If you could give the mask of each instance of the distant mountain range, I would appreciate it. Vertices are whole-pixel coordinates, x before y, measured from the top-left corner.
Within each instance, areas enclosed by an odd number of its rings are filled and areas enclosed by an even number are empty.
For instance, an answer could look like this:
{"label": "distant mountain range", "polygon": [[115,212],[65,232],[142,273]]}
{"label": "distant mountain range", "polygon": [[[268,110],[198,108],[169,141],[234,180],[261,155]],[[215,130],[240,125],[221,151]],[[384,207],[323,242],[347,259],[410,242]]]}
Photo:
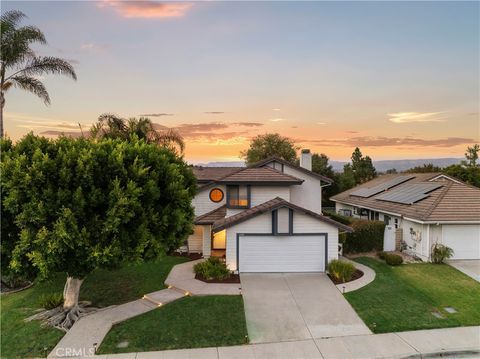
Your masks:
{"label": "distant mountain range", "polygon": [[[384,172],[390,169],[395,169],[400,172],[417,166],[421,166],[425,164],[432,164],[439,167],[445,167],[454,164],[459,164],[462,160],[462,158],[438,158],[434,159],[416,159],[392,160],[372,161],[378,173],[379,172]],[[241,167],[245,165],[243,161],[232,161],[228,162],[213,162],[198,164],[199,166],[218,167]],[[343,166],[348,162],[344,161],[332,161],[330,163],[335,171],[339,172],[343,171]]]}

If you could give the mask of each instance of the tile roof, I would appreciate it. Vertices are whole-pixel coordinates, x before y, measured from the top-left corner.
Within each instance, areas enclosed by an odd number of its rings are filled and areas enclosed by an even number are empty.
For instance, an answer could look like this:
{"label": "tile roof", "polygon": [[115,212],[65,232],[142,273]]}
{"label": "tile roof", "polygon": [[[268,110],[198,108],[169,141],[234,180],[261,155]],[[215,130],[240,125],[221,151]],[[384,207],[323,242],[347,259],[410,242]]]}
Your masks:
{"label": "tile roof", "polygon": [[194,224],[200,225],[205,224],[212,224],[216,221],[223,219],[226,215],[226,205],[222,206],[202,215],[196,217],[194,221]]}
{"label": "tile roof", "polygon": [[223,183],[242,183],[240,182],[249,183],[283,183],[300,184],[304,181],[291,175],[286,174],[279,171],[270,167],[263,167],[255,168],[247,167],[242,170],[238,171],[226,176],[223,178],[218,180],[218,182]]}
{"label": "tile roof", "polygon": [[[426,222],[480,222],[480,189],[469,185],[453,178],[445,177],[439,177],[442,173],[415,173],[413,178],[390,189],[367,198],[358,197],[350,194],[353,192],[363,188],[370,188],[391,180],[400,174],[385,175],[341,193],[331,197],[333,201],[370,209],[394,214]],[[424,183],[433,183],[431,182],[443,184],[443,186],[430,192],[428,197],[412,204],[404,204],[379,200],[376,198],[388,192],[405,188],[411,184]]]}
{"label": "tile roof", "polygon": [[276,156],[273,156],[263,160],[255,163],[249,166],[252,167],[261,167],[271,162],[275,161],[291,167],[294,168],[299,171],[310,175],[315,177],[325,182],[330,184],[334,182],[333,180],[325,176],[321,175],[297,165],[287,161],[281,158]]}
{"label": "tile roof", "polygon": [[264,203],[243,211],[239,213],[216,221],[213,225],[213,230],[217,232],[224,229],[245,221],[263,213],[267,213],[279,208],[284,207],[290,208],[295,211],[303,213],[348,232],[353,232],[352,228],[337,222],[325,216],[303,208],[293,204],[281,198],[277,197]]}
{"label": "tile roof", "polygon": [[238,171],[246,167],[214,167],[192,166],[192,170],[198,182],[208,182],[212,181],[217,180]]}

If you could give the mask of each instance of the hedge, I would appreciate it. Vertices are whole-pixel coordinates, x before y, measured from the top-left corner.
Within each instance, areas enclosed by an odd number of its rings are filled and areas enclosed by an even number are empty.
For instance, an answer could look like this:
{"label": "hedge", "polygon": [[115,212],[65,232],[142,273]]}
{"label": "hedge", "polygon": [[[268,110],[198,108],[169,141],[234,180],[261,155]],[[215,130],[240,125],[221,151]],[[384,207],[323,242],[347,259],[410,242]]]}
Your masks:
{"label": "hedge", "polygon": [[354,232],[345,234],[342,239],[344,253],[357,253],[375,251],[383,251],[383,241],[384,237],[385,223],[382,221],[354,220],[350,225],[354,230]]}
{"label": "hedge", "polygon": [[351,217],[349,217],[338,214],[334,212],[328,211],[324,211],[324,215],[338,222],[347,225],[349,225],[355,220]]}

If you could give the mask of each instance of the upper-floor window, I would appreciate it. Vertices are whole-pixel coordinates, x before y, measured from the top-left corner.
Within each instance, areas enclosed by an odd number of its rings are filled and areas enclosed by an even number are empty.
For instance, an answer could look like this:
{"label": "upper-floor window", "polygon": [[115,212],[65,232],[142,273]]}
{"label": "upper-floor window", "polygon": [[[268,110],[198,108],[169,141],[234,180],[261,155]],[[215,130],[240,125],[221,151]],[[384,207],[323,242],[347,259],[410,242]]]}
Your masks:
{"label": "upper-floor window", "polygon": [[250,208],[250,185],[227,185],[227,208]]}

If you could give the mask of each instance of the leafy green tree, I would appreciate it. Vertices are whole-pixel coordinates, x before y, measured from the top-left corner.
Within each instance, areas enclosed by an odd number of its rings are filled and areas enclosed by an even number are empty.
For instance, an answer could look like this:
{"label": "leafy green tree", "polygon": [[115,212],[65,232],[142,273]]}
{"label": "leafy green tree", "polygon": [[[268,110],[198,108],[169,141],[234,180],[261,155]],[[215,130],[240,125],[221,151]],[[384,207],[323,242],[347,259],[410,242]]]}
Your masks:
{"label": "leafy green tree", "polygon": [[161,130],[155,129],[155,126],[150,119],[145,117],[124,119],[113,114],[106,113],[99,116],[97,123],[94,124],[90,130],[91,137],[98,139],[105,138],[129,140],[133,135],[150,143],[154,143],[172,150],[178,149],[183,153],[185,144],[181,135],[176,131],[172,129]]}
{"label": "leafy green tree", "polygon": [[248,166],[256,162],[263,160],[272,156],[276,156],[294,164],[297,159],[297,151],[300,149],[295,144],[293,140],[287,137],[284,137],[277,133],[260,135],[253,138],[248,149],[241,152],[241,157],[245,159]]}
{"label": "leafy green tree", "polygon": [[437,166],[435,166],[431,163],[427,164],[423,164],[422,166],[416,166],[405,171],[403,172],[408,173],[428,173],[441,172],[442,170],[442,168]]}
{"label": "leafy green tree", "polygon": [[0,70],[0,137],[4,136],[3,119],[3,111],[5,104],[5,93],[13,87],[19,88],[37,95],[46,105],[50,105],[50,97],[43,83],[40,81],[39,76],[47,74],[62,74],[76,80],[76,75],[72,65],[66,60],[55,57],[43,57],[37,56],[31,47],[32,44],[46,44],[46,40],[44,35],[38,27],[30,26],[18,26],[22,19],[26,17],[24,13],[15,10],[11,10],[4,13],[0,18],[1,61]]}
{"label": "leafy green tree", "polygon": [[333,183],[323,188],[322,202],[322,206],[327,207],[335,204],[328,199],[339,192],[338,175],[334,172],[333,168],[329,163],[329,159],[328,155],[315,153],[312,156],[312,171],[327,177],[333,180]]}
{"label": "leafy green tree", "polygon": [[[113,139],[94,141],[83,138],[75,139],[64,137],[51,140],[29,134],[14,145],[6,146],[1,165],[1,185],[4,190],[2,216],[5,211],[18,228],[18,237],[12,239],[9,265],[10,269],[20,274],[34,270],[39,278],[47,278],[58,272],[67,273],[63,306],[39,314],[34,318],[45,320],[48,324],[66,330],[87,310],[78,301],[81,286],[86,276],[97,268],[116,268],[123,262],[134,262],[153,259],[164,253],[179,247],[191,232],[194,213],[191,202],[196,192],[196,181],[188,165],[172,151],[140,140],[134,136],[128,141]],[[2,240],[5,238],[2,225]]]}
{"label": "leafy green tree", "polygon": [[465,155],[467,166],[476,167],[478,158],[479,158],[480,146],[479,144],[476,144],[471,147],[469,146],[468,145]]}
{"label": "leafy green tree", "polygon": [[351,164],[347,163],[344,167],[343,173],[339,175],[339,191],[342,192],[354,187],[356,184],[354,172]]}
{"label": "leafy green tree", "polygon": [[375,167],[373,165],[371,158],[368,156],[363,156],[359,148],[357,146],[351,156],[351,161],[352,165],[351,165],[356,184],[360,184],[369,181],[377,176]]}
{"label": "leafy green tree", "polygon": [[388,174],[396,174],[398,173],[396,169],[394,168],[393,168],[386,170],[385,173]]}

